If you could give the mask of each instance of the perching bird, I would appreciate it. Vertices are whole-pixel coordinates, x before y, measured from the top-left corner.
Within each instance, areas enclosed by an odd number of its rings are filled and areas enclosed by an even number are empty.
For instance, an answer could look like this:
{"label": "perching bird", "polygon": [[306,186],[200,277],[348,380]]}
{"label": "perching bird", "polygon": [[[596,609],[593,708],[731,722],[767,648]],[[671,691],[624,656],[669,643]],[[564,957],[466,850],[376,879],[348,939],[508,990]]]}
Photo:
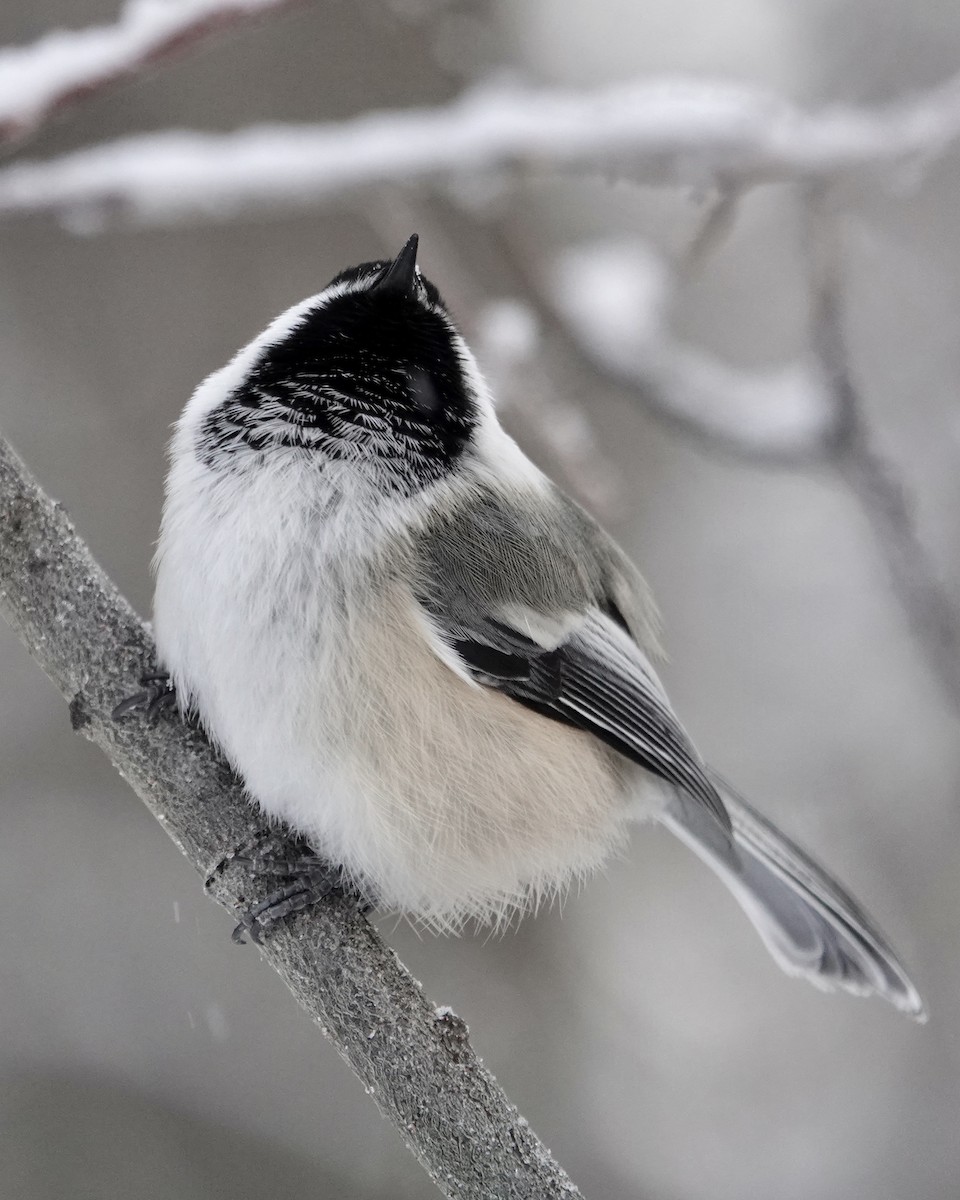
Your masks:
{"label": "perching bird", "polygon": [[286,312],[195,391],[175,429],[157,559],[154,625],[159,653],[183,710],[194,712],[265,813],[286,822],[377,904],[449,929],[469,918],[497,919],[593,870],[622,842],[631,823],[652,818],[667,826],[713,868],[737,899],[781,968],[819,986],[882,996],[915,1018],[923,1015],[922,1001],[886,941],[858,906],[828,875],[709,771],[675,715],[654,668],[656,614],[641,575],[604,530],[535,467],[499,425],[485,381],[435,287],[419,273],[415,235],[392,262],[369,262],[340,273],[323,291]]}

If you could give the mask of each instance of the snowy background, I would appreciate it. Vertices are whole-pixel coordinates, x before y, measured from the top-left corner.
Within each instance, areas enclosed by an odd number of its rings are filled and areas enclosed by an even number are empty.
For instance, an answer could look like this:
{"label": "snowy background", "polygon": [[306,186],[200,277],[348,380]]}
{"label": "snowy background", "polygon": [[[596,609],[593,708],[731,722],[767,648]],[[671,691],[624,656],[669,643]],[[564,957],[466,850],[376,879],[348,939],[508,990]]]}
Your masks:
{"label": "snowy background", "polygon": [[[452,1004],[470,1025],[476,1049],[590,1200],[901,1200],[948,1200],[960,1179],[960,739],[954,615],[960,530],[960,156],[922,122],[905,162],[845,178],[816,203],[785,167],[779,182],[723,193],[693,146],[669,188],[659,167],[639,186],[615,156],[550,172],[529,149],[478,174],[450,161],[442,179],[300,195],[298,206],[159,221],[112,196],[35,214],[37,178],[9,171],[121,136],[181,128],[222,133],[262,122],[340,122],[376,110],[444,107],[474,85],[495,89],[510,138],[528,111],[524,88],[582,91],[667,77],[727,84],[815,114],[834,104],[869,113],[940,87],[960,68],[960,7],[872,0],[509,1],[316,2],[215,39],[140,79],[91,98],[40,130],[0,170],[0,424],[133,602],[146,614],[168,429],[194,385],[285,307],[320,288],[342,266],[392,251],[416,228],[423,267],[448,297],[500,386],[507,419],[528,450],[595,509],[643,566],[665,616],[669,692],[705,755],[850,885],[890,935],[930,1005],[931,1023],[919,1028],[883,1005],[824,995],[782,976],[724,890],[667,834],[645,830],[601,879],[502,939],[424,937],[388,922],[383,930],[436,1002]],[[170,1198],[336,1196],[359,1200],[426,1200],[436,1193],[348,1071],[253,952],[230,944],[230,918],[203,898],[198,879],[97,749],[71,733],[65,707],[4,625],[0,659],[0,1193],[29,1200],[64,1196]],[[898,546],[847,473],[817,449],[824,419],[823,320],[837,307],[862,421],[908,495],[933,587],[942,582],[947,630],[923,625],[922,602],[890,585]],[[51,29],[114,22],[116,0],[8,0],[0,9],[0,43],[29,46]],[[0,57],[0,127],[39,85]]]}

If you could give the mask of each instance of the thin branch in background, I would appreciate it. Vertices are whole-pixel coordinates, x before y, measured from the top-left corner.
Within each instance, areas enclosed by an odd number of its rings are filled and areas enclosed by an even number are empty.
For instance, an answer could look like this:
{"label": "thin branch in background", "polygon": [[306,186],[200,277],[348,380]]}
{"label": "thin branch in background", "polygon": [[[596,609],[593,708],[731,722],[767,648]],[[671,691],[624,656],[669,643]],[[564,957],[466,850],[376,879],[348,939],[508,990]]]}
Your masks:
{"label": "thin branch in background", "polygon": [[539,366],[543,350],[539,317],[527,303],[517,298],[505,298],[485,304],[473,317],[471,342],[498,403],[498,412],[524,444],[535,444],[539,453],[548,455],[556,465],[555,476],[595,514],[607,520],[617,515],[621,481],[619,469],[602,454],[589,414],[590,404],[572,402],[565,391],[559,391]]}
{"label": "thin branch in background", "polygon": [[814,362],[798,361],[775,369],[757,370],[735,367],[675,336],[669,324],[677,279],[668,263],[651,246],[637,239],[598,241],[570,249],[560,256],[550,276],[549,297],[568,337],[597,373],[628,389],[658,418],[712,446],[744,458],[771,463],[803,463],[817,458],[834,421],[831,400]]}
{"label": "thin branch in background", "polygon": [[930,163],[960,137],[960,80],[958,76],[926,94],[874,111],[834,107],[810,114],[759,88],[679,79],[622,84],[584,93],[500,86],[472,89],[453,104],[439,109],[372,113],[341,123],[252,127],[227,135],[167,131],[94,146],[50,161],[21,163],[0,170],[0,216],[49,211],[71,224],[81,218],[90,228],[117,220],[152,226],[199,219],[225,219],[254,210],[303,208],[362,189],[406,181],[463,185],[471,181],[570,171],[646,183],[745,189],[765,182],[826,180],[866,170],[894,171],[909,164]]}
{"label": "thin branch in background", "polygon": [[841,280],[843,259],[838,217],[828,192],[813,188],[807,196],[807,222],[813,280],[812,342],[832,397],[837,419],[826,449],[829,458],[859,501],[885,561],[891,583],[905,611],[928,664],[955,710],[960,711],[960,611],[941,579],[919,535],[911,503],[892,463],[886,460],[875,447],[853,374],[845,334]]}
{"label": "thin branch in background", "polygon": [[730,232],[736,219],[742,189],[723,185],[709,203],[706,213],[688,246],[683,250],[676,267],[678,282],[694,276],[701,270],[709,257],[717,251]]}
{"label": "thin branch in background", "polygon": [[0,145],[16,143],[37,131],[49,118],[81,101],[96,95],[119,82],[139,74],[163,60],[192,48],[235,25],[291,6],[303,0],[165,0],[128,0],[115,24],[74,31],[53,31],[29,46],[0,49]]}
{"label": "thin branch in background", "polygon": [[869,522],[893,585],[921,651],[953,708],[960,712],[960,613],[919,537],[905,488],[892,465],[877,453],[851,372],[845,341],[840,286],[840,258],[822,190],[813,188],[808,199],[812,281],[812,353],[809,359],[765,372],[738,369],[677,339],[670,329],[670,307],[677,278],[666,261],[642,241],[602,242],[570,249],[559,258],[548,293],[557,321],[555,331],[598,375],[626,390],[646,411],[707,450],[729,454],[750,462],[796,468],[832,465],[855,494]]}
{"label": "thin branch in background", "polygon": [[[80,541],[61,507],[46,497],[6,442],[0,437],[0,610],[69,703],[73,727],[98,744],[205,878],[217,900],[234,913],[262,896],[253,863],[238,851],[281,836],[264,826],[237,780],[198,733],[172,717],[152,726],[139,720],[112,721],[111,709],[135,688],[138,675],[156,660],[148,631]],[[276,929],[261,951],[337,1049],[443,1193],[456,1200],[577,1200],[580,1194],[474,1054],[463,1022],[448,1009],[431,1007],[418,984],[347,897],[334,896]]]}

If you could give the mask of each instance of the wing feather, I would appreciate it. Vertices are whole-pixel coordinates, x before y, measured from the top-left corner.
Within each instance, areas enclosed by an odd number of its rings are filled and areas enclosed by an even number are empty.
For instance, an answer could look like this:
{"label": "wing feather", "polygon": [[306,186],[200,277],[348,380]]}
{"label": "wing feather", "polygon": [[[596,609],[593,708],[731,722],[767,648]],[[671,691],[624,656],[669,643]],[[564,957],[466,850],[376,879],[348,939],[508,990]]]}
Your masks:
{"label": "wing feather", "polygon": [[422,571],[415,591],[427,629],[435,633],[434,648],[440,659],[474,682],[495,689],[543,715],[590,732],[623,755],[682,791],[710,818],[722,840],[730,841],[731,828],[726,809],[698,754],[674,714],[645,649],[656,650],[655,612],[642,579],[620,550],[582,509],[551,487],[513,490],[501,480],[496,485],[474,478],[468,502],[437,508],[418,543]]}
{"label": "wing feather", "polygon": [[696,799],[727,833],[731,824],[722,801],[694,747],[670,707],[662,687],[648,659],[626,630],[599,608],[592,608],[565,640],[555,647],[545,648],[519,630],[494,617],[477,621],[475,629],[445,627],[443,615],[435,610],[429,614],[446,648],[453,649],[475,681],[496,689],[548,717],[588,731],[631,760]]}

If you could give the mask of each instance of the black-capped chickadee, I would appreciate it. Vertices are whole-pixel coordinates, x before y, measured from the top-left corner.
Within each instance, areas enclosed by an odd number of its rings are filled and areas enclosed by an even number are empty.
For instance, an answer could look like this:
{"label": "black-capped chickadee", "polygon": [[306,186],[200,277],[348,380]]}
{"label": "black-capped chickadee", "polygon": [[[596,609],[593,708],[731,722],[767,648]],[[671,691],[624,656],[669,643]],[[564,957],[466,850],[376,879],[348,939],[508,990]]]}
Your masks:
{"label": "black-capped chickadee", "polygon": [[888,944],[857,904],[813,861],[709,772],[675,715],[651,662],[657,653],[655,609],[640,574],[608,535],[529,461],[498,423],[485,381],[434,286],[419,273],[415,235],[392,262],[371,261],[340,273],[323,291],[286,312],[195,391],[175,429],[156,567],[155,636],[182,708],[194,711],[266,814],[286,822],[380,905],[448,929],[468,918],[498,919],[596,868],[622,841],[631,822],[651,818],[666,825],[712,867],[738,900],[781,968],[823,987],[882,996],[909,1015],[923,1016],[922,1001]]}

